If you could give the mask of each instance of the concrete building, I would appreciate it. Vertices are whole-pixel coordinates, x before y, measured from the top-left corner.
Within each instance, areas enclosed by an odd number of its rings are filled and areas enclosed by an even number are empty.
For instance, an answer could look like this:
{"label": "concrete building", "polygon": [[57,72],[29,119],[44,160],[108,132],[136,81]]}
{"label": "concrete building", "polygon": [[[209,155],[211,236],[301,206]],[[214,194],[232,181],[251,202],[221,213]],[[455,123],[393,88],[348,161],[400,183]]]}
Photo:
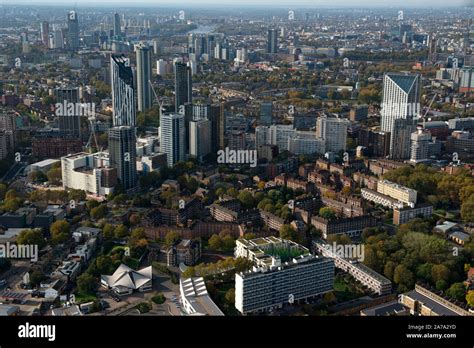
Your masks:
{"label": "concrete building", "polygon": [[183,311],[188,315],[199,316],[224,316],[223,312],[219,308],[212,300],[208,294],[204,280],[202,277],[195,277],[186,279],[180,278],[180,302],[181,302]]}
{"label": "concrete building", "polygon": [[386,195],[406,204],[411,206],[416,204],[417,200],[417,191],[389,181],[387,180],[380,180],[377,185],[377,192]]}
{"label": "concrete building", "polygon": [[186,151],[185,117],[183,114],[174,113],[168,114],[163,113],[160,118],[160,151],[167,155],[168,166],[172,167],[177,162],[185,160]]}
{"label": "concrete building", "polygon": [[243,314],[260,312],[275,308],[280,308],[285,304],[307,299],[332,291],[334,278],[334,264],[331,259],[313,256],[308,249],[294,242],[274,237],[268,237],[251,240],[240,239],[236,241],[235,257],[244,257],[253,261],[255,265],[251,271],[238,273],[235,277],[235,307]]}
{"label": "concrete building", "polygon": [[117,181],[117,170],[109,167],[109,160],[107,154],[103,153],[87,154],[89,153],[76,153],[78,154],[69,155],[61,158],[62,180],[64,189],[74,189],[83,190],[89,193],[101,196],[105,196],[112,193]]}
{"label": "concrete building", "polygon": [[203,158],[211,152],[211,122],[206,119],[202,119],[197,121],[192,121],[189,123],[189,127],[190,132],[189,136],[190,142],[189,150],[190,150],[189,154],[194,157],[201,161]]}
{"label": "concrete building", "polygon": [[410,207],[395,207],[393,210],[393,225],[400,225],[405,223],[415,218],[419,217],[428,218],[432,215],[433,211],[433,207],[428,204],[418,204],[414,208]]}
{"label": "concrete building", "polygon": [[363,264],[351,259],[347,259],[342,257],[328,247],[330,245],[320,241],[313,241],[313,246],[318,253],[325,257],[331,258],[334,262],[336,268],[340,269],[348,273],[357,280],[377,294],[382,295],[390,294],[392,290],[392,285],[391,281]]}
{"label": "concrete building", "polygon": [[429,145],[431,141],[431,134],[428,132],[420,129],[415,132],[411,134],[411,153],[410,162],[417,163],[423,162],[427,160],[429,156]]}
{"label": "concrete building", "polygon": [[323,116],[317,118],[316,125],[316,138],[324,141],[325,147],[325,152],[336,152],[346,149],[347,129],[350,124],[349,120],[337,117],[332,117],[325,115],[321,115]]}
{"label": "concrete building", "polygon": [[136,51],[137,69],[136,73],[137,87],[137,101],[138,111],[144,111],[147,109],[151,108],[153,103],[151,85],[150,86],[152,70],[151,65],[151,51],[149,46],[143,43],[141,43],[135,46]]}
{"label": "concrete building", "polygon": [[422,285],[416,284],[415,289],[406,293],[400,295],[399,302],[408,307],[411,315],[428,316],[471,316],[474,314],[466,309],[468,308],[463,308],[438,295]]}

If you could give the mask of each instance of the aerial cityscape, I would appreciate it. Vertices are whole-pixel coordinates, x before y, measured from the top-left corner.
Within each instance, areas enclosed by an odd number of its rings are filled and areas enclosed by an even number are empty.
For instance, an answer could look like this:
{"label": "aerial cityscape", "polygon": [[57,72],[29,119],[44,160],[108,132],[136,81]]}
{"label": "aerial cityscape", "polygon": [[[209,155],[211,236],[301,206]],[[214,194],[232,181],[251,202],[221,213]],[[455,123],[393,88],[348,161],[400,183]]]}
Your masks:
{"label": "aerial cityscape", "polygon": [[107,2],[102,6],[85,1],[3,3],[0,10],[0,316],[384,316],[474,316],[474,8],[467,2],[445,7],[361,6],[320,6],[268,3],[243,5],[214,2],[201,6],[167,2],[128,6],[126,2]]}

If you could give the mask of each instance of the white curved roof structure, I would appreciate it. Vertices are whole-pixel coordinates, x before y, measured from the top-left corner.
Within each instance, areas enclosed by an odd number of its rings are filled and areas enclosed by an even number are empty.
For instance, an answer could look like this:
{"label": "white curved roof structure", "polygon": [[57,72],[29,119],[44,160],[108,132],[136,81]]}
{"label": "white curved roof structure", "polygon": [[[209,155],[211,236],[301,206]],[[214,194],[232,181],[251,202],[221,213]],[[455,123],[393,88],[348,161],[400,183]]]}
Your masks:
{"label": "white curved roof structure", "polygon": [[113,274],[109,276],[107,275],[101,275],[101,279],[102,283],[106,284],[111,288],[120,286],[135,290],[136,290],[143,286],[152,280],[152,266],[147,267],[137,271],[134,270],[122,263]]}

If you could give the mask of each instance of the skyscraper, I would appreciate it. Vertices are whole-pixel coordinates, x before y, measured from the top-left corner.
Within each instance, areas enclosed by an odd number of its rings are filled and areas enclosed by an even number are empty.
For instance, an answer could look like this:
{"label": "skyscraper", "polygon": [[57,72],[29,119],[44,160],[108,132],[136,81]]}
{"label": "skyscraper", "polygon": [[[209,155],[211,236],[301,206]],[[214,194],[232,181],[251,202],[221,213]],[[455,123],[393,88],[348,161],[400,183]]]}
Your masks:
{"label": "skyscraper", "polygon": [[126,191],[135,187],[137,183],[136,156],[136,144],[135,127],[125,126],[119,126],[117,127],[113,127],[109,129],[109,149],[110,163],[111,167],[116,168],[119,181]]}
{"label": "skyscraper", "polygon": [[190,132],[189,136],[190,142],[190,155],[200,160],[211,152],[211,122],[205,118],[200,120],[192,121],[190,123]]}
{"label": "skyscraper", "polygon": [[150,47],[142,43],[138,44],[136,47],[137,71],[138,111],[143,111],[150,108],[152,105],[152,93],[150,84],[152,68],[151,67],[151,54]]}
{"label": "skyscraper", "polygon": [[[390,157],[394,159],[405,159],[410,157],[410,135],[415,131],[414,124],[414,119],[419,115],[420,111],[421,76],[417,74],[413,75],[390,73],[384,76],[384,84],[381,117],[381,131],[391,133],[390,146]],[[400,129],[395,128],[400,127]]]}
{"label": "skyscraper", "polygon": [[415,75],[398,74],[394,73],[389,73],[384,76],[384,84],[381,117],[381,131],[388,132],[392,132],[393,128],[393,123],[395,119],[401,119],[414,118],[420,111],[419,107],[421,84],[421,76],[417,74]]}
{"label": "skyscraper", "polygon": [[160,118],[160,144],[161,152],[166,153],[167,157],[168,166],[172,167],[175,164],[180,161],[184,161],[186,152],[185,151],[186,144],[185,133],[185,118],[184,114],[172,113],[167,114],[163,113]]}
{"label": "skyscraper", "polygon": [[68,15],[68,19],[67,23],[68,25],[68,31],[67,35],[68,47],[70,49],[77,49],[79,46],[79,32],[78,17],[76,11],[70,11]]}
{"label": "skyscraper", "polygon": [[187,103],[192,103],[192,74],[191,69],[188,64],[180,62],[176,62],[175,65],[175,111],[180,113],[180,107],[184,106]]}
{"label": "skyscraper", "polygon": [[278,37],[276,29],[270,29],[268,30],[267,47],[267,53],[277,53],[278,51]]}
{"label": "skyscraper", "polygon": [[112,92],[113,120],[113,126],[136,126],[136,112],[134,91],[133,74],[129,63],[129,59],[122,55],[111,55],[111,70]]}
{"label": "skyscraper", "polygon": [[58,119],[58,123],[59,129],[62,133],[71,135],[77,137],[81,137],[81,115],[71,114],[67,109],[77,111],[76,105],[80,102],[79,97],[79,87],[57,87],[54,92],[57,103],[62,104],[66,103],[67,108],[63,108],[63,114],[57,114]]}
{"label": "skyscraper", "polygon": [[263,125],[271,125],[273,122],[273,103],[271,102],[265,102],[260,104],[260,123]]}
{"label": "skyscraper", "polygon": [[40,25],[40,34],[41,40],[44,46],[48,47],[49,43],[49,24],[47,21],[43,21]]}
{"label": "skyscraper", "polygon": [[116,38],[121,37],[121,26],[120,17],[118,13],[116,12],[114,15],[113,27],[114,29],[114,35]]}

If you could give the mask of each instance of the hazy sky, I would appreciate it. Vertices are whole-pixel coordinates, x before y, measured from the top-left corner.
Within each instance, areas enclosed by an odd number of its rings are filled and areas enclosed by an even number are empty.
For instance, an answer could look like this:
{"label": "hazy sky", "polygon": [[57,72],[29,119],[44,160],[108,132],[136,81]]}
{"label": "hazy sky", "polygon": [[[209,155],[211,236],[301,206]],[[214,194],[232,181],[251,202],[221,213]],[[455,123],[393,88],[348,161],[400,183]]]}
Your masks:
{"label": "hazy sky", "polygon": [[[68,6],[73,5],[77,2],[77,6],[86,5],[110,5],[114,4],[118,6],[155,5],[155,6],[168,5],[182,6],[187,5],[197,6],[206,4],[244,6],[249,5],[257,6],[259,5],[266,6],[270,5],[279,6],[306,6],[311,7],[322,6],[326,7],[335,6],[359,6],[410,7],[415,7],[454,6],[464,5],[469,3],[473,4],[474,0],[373,0],[281,0],[15,0],[14,3],[21,4],[52,4]],[[11,4],[11,2],[4,0],[0,0],[0,4]]]}

